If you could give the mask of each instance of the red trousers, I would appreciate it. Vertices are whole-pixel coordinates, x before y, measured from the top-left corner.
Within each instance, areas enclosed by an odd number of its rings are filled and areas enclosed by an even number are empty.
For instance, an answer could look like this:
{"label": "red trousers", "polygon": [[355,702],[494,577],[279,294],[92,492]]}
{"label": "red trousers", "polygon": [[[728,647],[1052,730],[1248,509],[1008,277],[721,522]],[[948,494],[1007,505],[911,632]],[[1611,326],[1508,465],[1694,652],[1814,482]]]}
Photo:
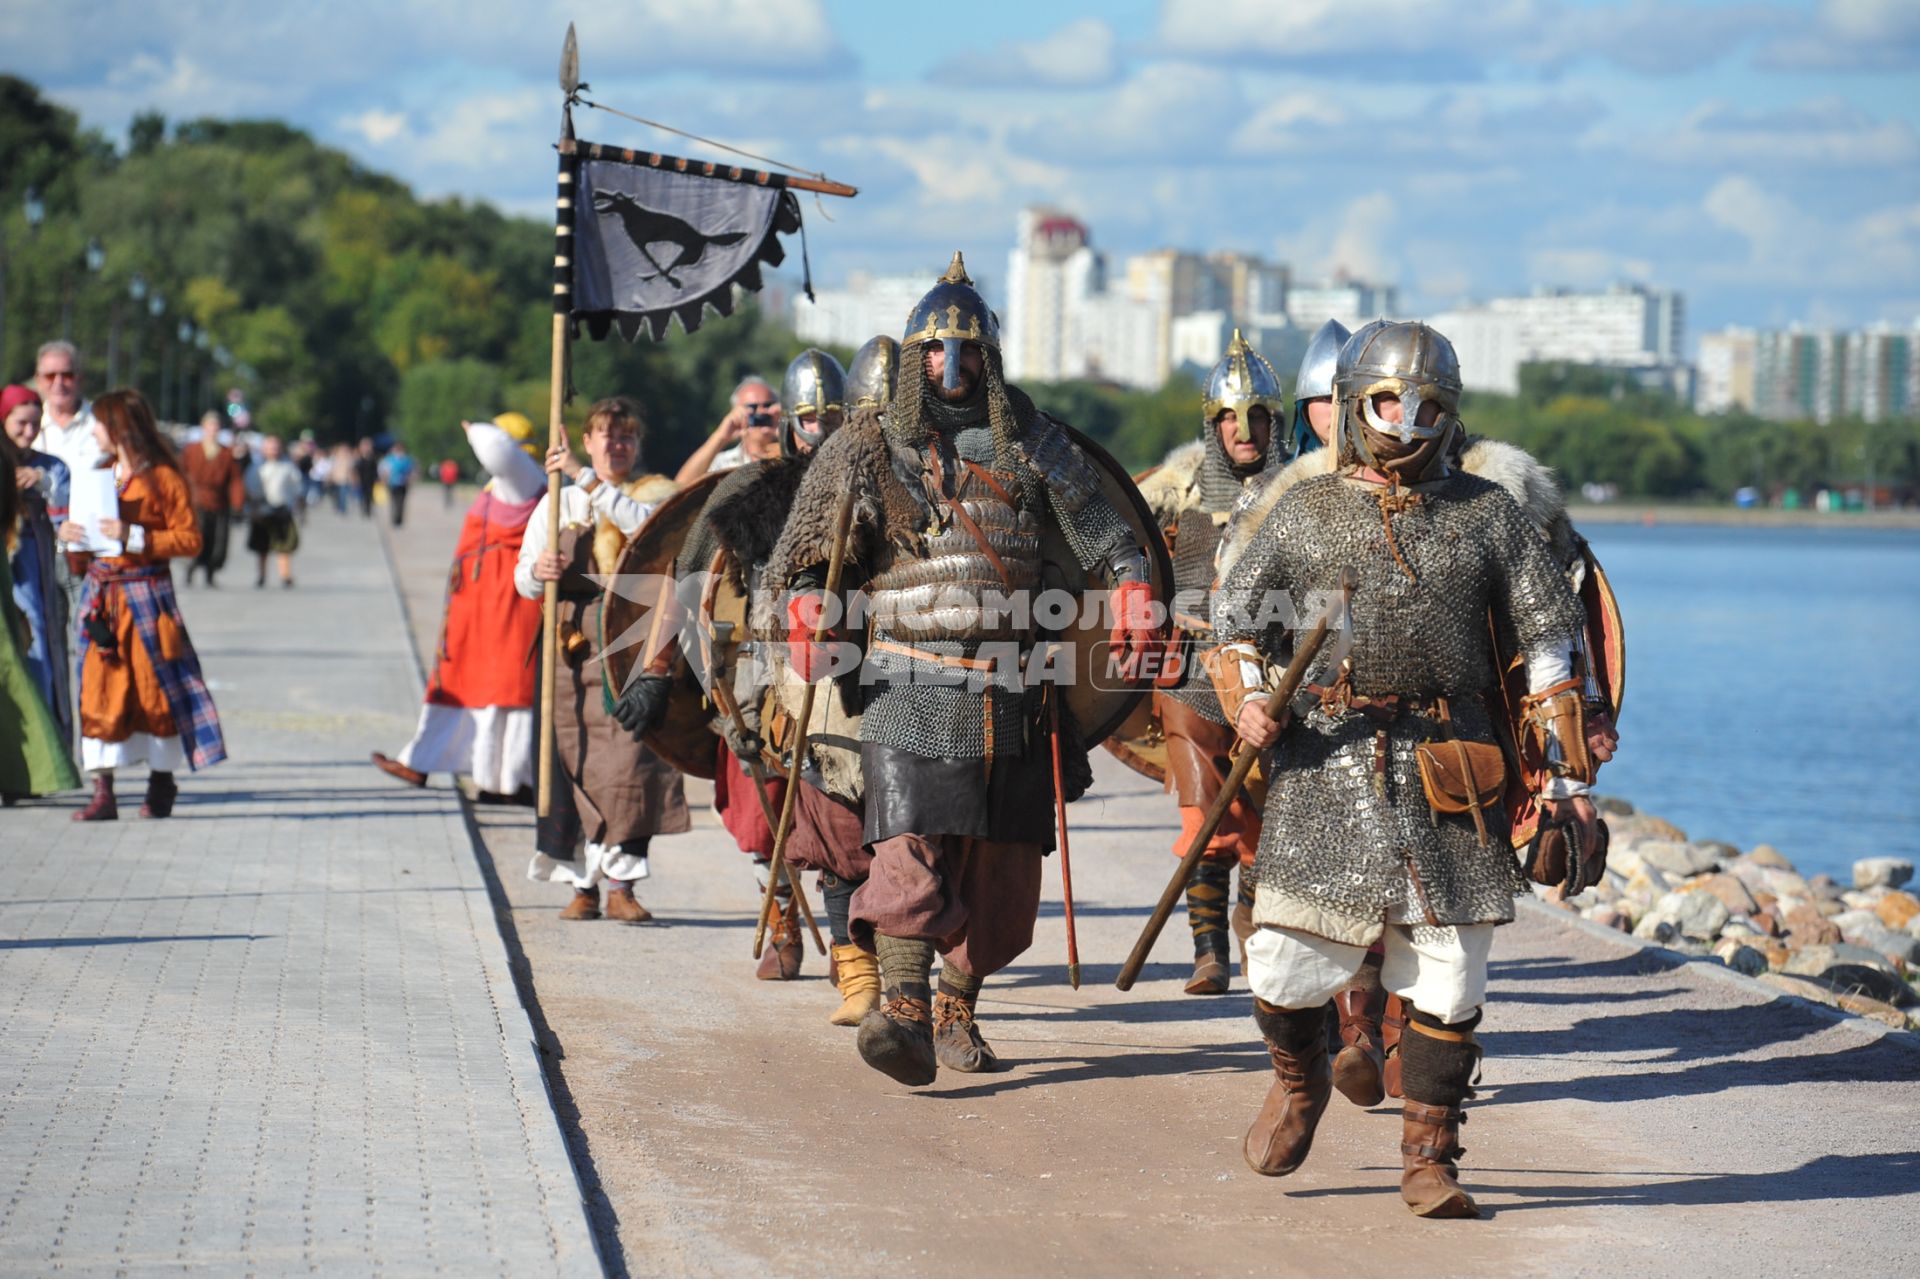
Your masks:
{"label": "red trousers", "polygon": [[875,844],[868,880],[853,895],[850,918],[858,938],[868,929],[896,937],[930,939],[947,959],[978,978],[1001,970],[1031,946],[1039,901],[1043,856],[1040,844],[1003,843],[967,837],[900,835]]}

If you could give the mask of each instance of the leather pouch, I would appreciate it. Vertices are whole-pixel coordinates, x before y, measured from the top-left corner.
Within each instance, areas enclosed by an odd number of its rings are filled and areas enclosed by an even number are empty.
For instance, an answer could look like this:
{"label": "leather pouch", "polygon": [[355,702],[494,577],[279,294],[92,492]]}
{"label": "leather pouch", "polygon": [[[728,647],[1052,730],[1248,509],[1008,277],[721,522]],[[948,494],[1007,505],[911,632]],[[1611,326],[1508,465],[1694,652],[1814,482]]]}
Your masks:
{"label": "leather pouch", "polygon": [[1505,782],[1505,761],[1501,749],[1495,744],[1447,740],[1419,744],[1416,748],[1416,758],[1423,788],[1430,807],[1440,814],[1458,814],[1491,807],[1501,799]]}

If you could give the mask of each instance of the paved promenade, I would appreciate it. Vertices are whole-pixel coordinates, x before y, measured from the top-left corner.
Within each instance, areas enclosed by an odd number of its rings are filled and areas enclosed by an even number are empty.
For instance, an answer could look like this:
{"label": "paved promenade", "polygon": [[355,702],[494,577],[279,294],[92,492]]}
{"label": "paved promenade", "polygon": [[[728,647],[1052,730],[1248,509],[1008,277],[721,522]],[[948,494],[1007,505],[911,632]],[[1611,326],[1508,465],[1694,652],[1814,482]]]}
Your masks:
{"label": "paved promenade", "polygon": [[444,787],[412,792],[379,778],[364,761],[372,748],[396,749],[412,732],[420,688],[375,528],[321,510],[310,516],[294,591],[252,589],[250,558],[237,554],[218,591],[182,592],[184,609],[224,720],[231,760],[203,775],[183,775],[180,805],[166,822],[138,818],[144,769],[122,777],[118,823],[73,825],[76,796],[10,809],[0,816],[0,1264],[5,1273],[326,1273],[596,1274],[601,1268],[456,795]]}

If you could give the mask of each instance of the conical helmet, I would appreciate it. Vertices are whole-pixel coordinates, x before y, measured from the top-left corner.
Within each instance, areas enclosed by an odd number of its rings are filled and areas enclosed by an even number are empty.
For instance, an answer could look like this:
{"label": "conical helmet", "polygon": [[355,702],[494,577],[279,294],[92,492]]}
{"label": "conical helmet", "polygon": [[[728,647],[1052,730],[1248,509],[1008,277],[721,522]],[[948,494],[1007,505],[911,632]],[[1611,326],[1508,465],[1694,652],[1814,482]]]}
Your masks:
{"label": "conical helmet", "polygon": [[1224,356],[1210,371],[1204,386],[1202,411],[1204,432],[1228,409],[1234,410],[1238,421],[1238,437],[1243,441],[1251,438],[1249,410],[1256,405],[1265,407],[1275,422],[1279,420],[1284,408],[1284,396],[1279,378],[1272,365],[1248,344],[1236,327]]}
{"label": "conical helmet", "polygon": [[900,343],[890,336],[881,334],[868,340],[856,353],[847,376],[847,394],[850,408],[884,408],[892,403],[897,383]]}
{"label": "conical helmet", "polygon": [[1000,344],[999,321],[972,284],[960,252],[956,250],[945,275],[911,310],[902,343],[903,354],[935,340],[943,344],[946,360],[943,381],[949,390],[958,385],[957,378],[961,346],[968,341],[997,350]]}
{"label": "conical helmet", "polygon": [[1333,383],[1340,352],[1352,334],[1336,320],[1328,319],[1310,340],[1303,357],[1293,390],[1292,453],[1296,455],[1319,448],[1321,443],[1307,420],[1306,404],[1309,400],[1333,397]]}
{"label": "conical helmet", "polygon": [[791,457],[814,450],[840,425],[845,413],[847,392],[845,373],[833,355],[816,348],[808,348],[790,363],[782,382],[780,446],[783,456]]}

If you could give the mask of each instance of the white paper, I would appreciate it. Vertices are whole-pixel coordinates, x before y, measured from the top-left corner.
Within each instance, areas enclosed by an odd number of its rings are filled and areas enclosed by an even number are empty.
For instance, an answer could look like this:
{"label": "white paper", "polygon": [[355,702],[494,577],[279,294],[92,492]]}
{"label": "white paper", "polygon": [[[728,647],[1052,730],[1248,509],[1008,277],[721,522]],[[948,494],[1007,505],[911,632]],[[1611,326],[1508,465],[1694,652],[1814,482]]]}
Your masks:
{"label": "white paper", "polygon": [[103,519],[120,520],[119,498],[114,468],[76,470],[71,477],[69,518],[85,530],[85,540],[73,548],[92,552],[102,556],[119,556],[122,552],[121,541],[103,536],[99,526]]}

